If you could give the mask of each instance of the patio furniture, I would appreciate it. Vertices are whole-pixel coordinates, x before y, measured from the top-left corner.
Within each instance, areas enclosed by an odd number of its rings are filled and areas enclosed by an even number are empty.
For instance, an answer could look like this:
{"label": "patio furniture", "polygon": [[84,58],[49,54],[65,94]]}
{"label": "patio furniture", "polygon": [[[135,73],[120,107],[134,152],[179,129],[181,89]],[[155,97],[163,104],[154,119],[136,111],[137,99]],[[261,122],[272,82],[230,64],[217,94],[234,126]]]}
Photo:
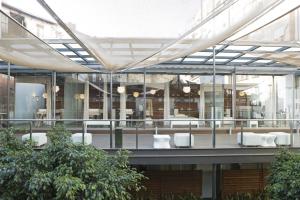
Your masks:
{"label": "patio furniture", "polygon": [[[86,133],[87,127],[88,126],[110,126],[110,122],[111,124],[110,120],[106,120],[102,121],[85,121],[84,124],[84,129]],[[115,122],[113,120],[112,122],[112,128],[116,127],[115,126]]]}
{"label": "patio furniture", "polygon": [[170,127],[173,128],[175,124],[176,125],[179,125],[184,126],[182,125],[189,126],[191,123],[191,125],[196,126],[198,127],[196,128],[199,128],[199,124],[198,121],[194,121],[198,119],[196,118],[171,118],[174,119],[169,121],[171,121],[170,123]]}
{"label": "patio furniture", "polygon": [[269,134],[265,133],[267,134],[258,134],[256,135],[260,135],[261,139],[261,145],[259,146],[268,147],[276,147],[275,141],[276,137],[277,136]]}
{"label": "patio furniture", "polygon": [[280,146],[291,145],[291,141],[290,134],[285,132],[269,132],[269,134],[274,135],[276,136],[275,143]]}
{"label": "patio furniture", "polygon": [[170,136],[168,135],[160,135],[156,134],[154,135],[153,136],[154,141],[153,146],[154,149],[159,149],[170,148]]}
{"label": "patio furniture", "polygon": [[[32,141],[34,142],[35,146],[41,146],[46,144],[47,142],[47,138],[46,133],[32,133]],[[26,134],[22,135],[21,141],[22,139],[23,143],[25,141],[30,140],[30,133]]]}
{"label": "patio furniture", "polygon": [[237,143],[241,145],[248,146],[255,146],[270,147],[274,147],[276,146],[275,141],[276,136],[270,134],[264,133],[259,133],[261,134],[250,132],[243,132],[243,144],[241,141],[242,137],[240,131],[237,135]]}
{"label": "patio furniture", "polygon": [[[83,140],[83,134],[81,133],[74,133],[76,134],[72,134],[71,139],[74,144],[81,144],[83,143],[82,138]],[[85,145],[89,145],[92,144],[92,134],[90,133],[85,133],[84,136],[84,143]]]}
{"label": "patio furniture", "polygon": [[191,141],[191,146],[194,146],[194,134],[193,136],[192,134],[190,138],[190,133],[175,133],[174,136],[174,143],[176,147],[190,147],[190,139]]}
{"label": "patio furniture", "polygon": [[149,126],[152,126],[153,125],[153,121],[151,117],[146,117],[146,119],[145,124]]}
{"label": "patio furniture", "polygon": [[254,120],[256,121],[250,121],[249,123],[249,127],[252,128],[258,128],[258,121]]}
{"label": "patio furniture", "polygon": [[250,146],[259,146],[261,144],[260,137],[255,134],[256,133],[250,132],[243,132],[243,145],[242,142],[242,136],[241,132],[238,132],[237,135],[237,143],[241,145]]}

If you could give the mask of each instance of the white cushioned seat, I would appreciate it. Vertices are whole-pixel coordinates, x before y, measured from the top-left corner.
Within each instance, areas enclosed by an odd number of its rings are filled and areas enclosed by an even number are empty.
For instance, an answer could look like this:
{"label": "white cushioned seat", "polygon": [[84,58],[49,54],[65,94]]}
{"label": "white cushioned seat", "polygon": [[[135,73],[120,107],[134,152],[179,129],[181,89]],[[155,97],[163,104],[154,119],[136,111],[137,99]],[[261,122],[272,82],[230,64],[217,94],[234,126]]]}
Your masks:
{"label": "white cushioned seat", "polygon": [[[189,147],[190,145],[190,134],[188,133],[175,133],[174,136],[174,143],[176,147]],[[194,137],[195,136],[191,135],[191,146],[194,146]]]}
{"label": "white cushioned seat", "polygon": [[[270,147],[274,147],[276,146],[275,141],[276,136],[270,134],[262,133],[261,134],[250,132],[243,132],[243,145],[246,146],[257,146]],[[241,135],[240,131],[237,135],[237,143],[240,144],[241,144]]]}
{"label": "white cushioned seat", "polygon": [[262,142],[260,146],[267,147],[276,147],[275,141],[276,137],[275,135],[267,134],[258,134],[256,135],[260,135]]}
{"label": "white cushioned seat", "polygon": [[[259,146],[261,143],[260,138],[257,138],[255,133],[251,132],[243,132],[243,145],[248,146]],[[241,144],[241,132],[238,132],[237,135],[237,143],[240,144]]]}
{"label": "white cushioned seat", "polygon": [[[76,134],[72,134],[71,139],[73,143],[78,144],[82,144],[82,140],[83,138],[82,133],[74,133]],[[89,145],[92,144],[92,134],[90,133],[85,133],[84,136],[84,143],[85,145]]]}
{"label": "white cushioned seat", "polygon": [[166,148],[170,148],[170,136],[168,135],[160,135],[156,134],[154,135],[153,136],[154,141],[153,146],[153,148],[157,149]]}
{"label": "white cushioned seat", "polygon": [[[47,138],[46,133],[32,133],[32,140],[35,144],[35,146],[41,146],[47,143]],[[22,135],[22,141],[25,141],[30,139],[30,133]]]}
{"label": "white cushioned seat", "polygon": [[278,145],[290,145],[291,143],[291,141],[290,134],[285,132],[270,132],[268,133],[276,136],[275,143]]}

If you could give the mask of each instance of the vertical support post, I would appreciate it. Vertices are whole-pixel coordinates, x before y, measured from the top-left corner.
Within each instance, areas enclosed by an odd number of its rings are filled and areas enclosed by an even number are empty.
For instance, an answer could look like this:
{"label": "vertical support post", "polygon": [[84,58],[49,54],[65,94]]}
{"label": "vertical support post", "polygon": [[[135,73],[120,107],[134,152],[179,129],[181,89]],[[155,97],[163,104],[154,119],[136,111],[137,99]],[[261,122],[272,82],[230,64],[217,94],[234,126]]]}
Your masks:
{"label": "vertical support post", "polygon": [[138,136],[138,125],[136,123],[136,149],[138,149],[138,143],[139,145]]}
{"label": "vertical support post", "polygon": [[215,109],[216,105],[215,103],[216,99],[214,98],[216,98],[215,94],[216,90],[215,86],[216,82],[216,78],[215,75],[216,77],[215,61],[215,45],[213,48],[213,104],[212,102],[213,110],[213,114],[212,112],[213,120],[213,124],[212,141],[212,147],[215,148],[216,142],[216,118],[215,120],[216,116],[216,107]]}
{"label": "vertical support post", "polygon": [[217,176],[217,164],[213,163],[215,164],[212,164],[212,200],[216,200],[217,198],[217,193],[216,195],[217,186],[216,188],[217,182],[216,184],[217,180],[216,182]]}
{"label": "vertical support post", "polygon": [[143,92],[144,104],[143,108],[144,108],[143,112],[144,126],[144,130],[146,126],[146,102],[147,104],[146,97],[146,68],[144,68],[144,79]]}
{"label": "vertical support post", "polygon": [[7,76],[7,112],[6,110],[7,114],[7,127],[9,127],[10,121],[9,122],[10,116],[10,76],[11,74],[10,69],[11,65],[9,61],[8,63],[8,67]]}
{"label": "vertical support post", "polygon": [[272,87],[271,85],[272,89],[271,95],[272,101],[272,120],[273,118],[272,123],[272,127],[275,127],[276,123],[276,99],[275,84],[275,78],[273,74],[272,76]]}
{"label": "vertical support post", "polygon": [[191,142],[192,138],[192,131],[191,126],[191,122],[190,120],[189,127],[189,146],[191,149],[192,145],[192,140]]}
{"label": "vertical support post", "polygon": [[233,128],[237,127],[236,126],[236,120],[235,122],[236,116],[236,69],[234,69],[234,72],[232,74],[232,118],[234,119],[233,124]]}
{"label": "vertical support post", "polygon": [[112,82],[113,76],[111,71],[110,76],[110,148],[114,147],[113,146],[113,126],[112,128],[113,124],[112,122],[113,118],[112,120],[113,104],[113,80]]}
{"label": "vertical support post", "polygon": [[241,122],[241,146],[243,146],[243,126],[244,122],[242,120]]}
{"label": "vertical support post", "polygon": [[84,136],[85,136],[86,129],[85,128],[85,122],[83,118],[82,125],[82,144],[84,145],[85,140],[84,142],[85,138]]}
{"label": "vertical support post", "polygon": [[31,120],[29,124],[30,138],[30,142],[32,142],[32,122]]}
{"label": "vertical support post", "polygon": [[51,101],[52,99],[51,106],[51,110],[52,108],[51,114],[52,112],[51,117],[52,121],[53,120],[51,124],[53,126],[55,126],[56,112],[56,72],[54,72],[56,71],[52,72],[52,79],[51,84],[52,82],[51,92],[52,90],[51,95]]}
{"label": "vertical support post", "polygon": [[[215,100],[215,90],[216,78],[215,59],[215,46],[213,46],[213,102],[212,107],[213,105],[213,111],[212,115],[213,117],[213,122],[212,139],[212,147],[215,148],[216,142],[216,115],[215,110],[216,112],[215,105],[216,107]],[[216,200],[216,164],[213,164],[212,167],[212,200]]]}

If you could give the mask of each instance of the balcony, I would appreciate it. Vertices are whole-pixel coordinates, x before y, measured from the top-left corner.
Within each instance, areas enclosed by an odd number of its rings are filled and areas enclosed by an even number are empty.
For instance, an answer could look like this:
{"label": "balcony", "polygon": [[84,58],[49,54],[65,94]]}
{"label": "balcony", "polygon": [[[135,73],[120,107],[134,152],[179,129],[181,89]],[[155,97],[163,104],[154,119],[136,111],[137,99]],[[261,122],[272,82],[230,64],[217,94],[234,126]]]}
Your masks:
{"label": "balcony", "polygon": [[[92,138],[91,145],[109,152],[113,153],[121,148],[131,151],[130,160],[132,164],[200,164],[223,163],[246,163],[271,162],[277,152],[282,148],[289,148],[293,151],[300,150],[300,139],[298,123],[299,119],[289,120],[238,120],[216,120],[214,129],[214,120],[176,120],[172,119],[166,120],[151,120],[151,124],[148,120],[74,120],[70,119],[58,120],[16,119],[3,119],[1,123],[4,126],[8,125],[18,128],[17,134],[20,139],[25,134],[31,134],[43,132],[47,133],[55,123],[64,125],[66,129],[73,133],[92,133]],[[284,138],[287,142],[274,145],[271,140],[276,141],[276,137],[270,139],[271,143],[260,144],[257,140],[264,135],[268,136],[274,134],[269,132],[282,132],[286,134]],[[174,137],[175,133],[186,133],[189,138],[194,137],[194,142],[181,147],[176,146],[174,142]],[[170,148],[154,148],[154,135],[166,135],[170,136],[169,142]],[[252,142],[249,143],[248,132],[253,132]],[[121,135],[118,136],[114,133],[121,128]],[[39,149],[44,147],[42,145],[36,148]]]}

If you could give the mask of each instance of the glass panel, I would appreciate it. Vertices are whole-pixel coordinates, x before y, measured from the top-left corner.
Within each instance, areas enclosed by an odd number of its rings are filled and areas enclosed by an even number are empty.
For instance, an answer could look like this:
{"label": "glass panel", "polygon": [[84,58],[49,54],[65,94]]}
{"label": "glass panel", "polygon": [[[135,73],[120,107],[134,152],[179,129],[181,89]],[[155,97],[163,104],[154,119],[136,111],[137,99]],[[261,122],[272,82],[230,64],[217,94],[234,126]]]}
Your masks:
{"label": "glass panel", "polygon": [[[272,119],[273,115],[272,102],[274,102],[273,98],[272,89],[272,76],[243,75],[237,75],[236,78],[237,83],[236,86],[236,119],[257,119],[252,122],[248,121],[244,122],[244,126],[252,128],[253,125],[256,128],[262,126],[262,127],[271,126],[272,124],[271,122],[259,121],[259,119]],[[240,125],[239,121],[236,125]]]}

